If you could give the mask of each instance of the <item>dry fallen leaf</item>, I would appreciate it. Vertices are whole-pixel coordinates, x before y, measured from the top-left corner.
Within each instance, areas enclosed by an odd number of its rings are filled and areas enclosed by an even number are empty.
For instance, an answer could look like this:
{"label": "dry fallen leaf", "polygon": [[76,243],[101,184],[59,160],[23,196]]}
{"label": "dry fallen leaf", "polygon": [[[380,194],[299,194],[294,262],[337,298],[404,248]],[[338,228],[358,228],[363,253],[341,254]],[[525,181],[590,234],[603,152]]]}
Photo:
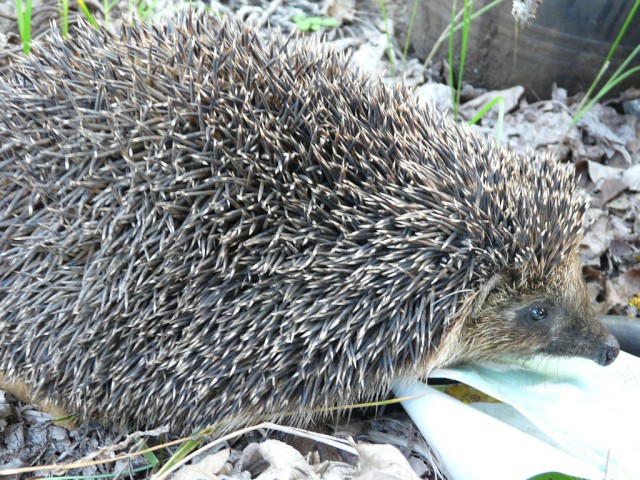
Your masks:
{"label": "dry fallen leaf", "polygon": [[387,40],[384,32],[379,34],[369,37],[366,42],[361,45],[354,53],[350,59],[357,65],[360,72],[366,75],[372,75],[377,76],[386,69],[386,65],[383,59],[387,50]]}
{"label": "dry fallen leaf", "polygon": [[427,105],[432,107],[441,112],[453,110],[453,105],[450,87],[440,83],[429,82],[417,87],[415,92],[417,96],[418,100],[421,105]]}
{"label": "dry fallen leaf", "polygon": [[[504,108],[505,112],[509,112],[517,107],[524,93],[524,87],[520,86],[516,86],[509,89],[489,91],[467,102],[459,108],[459,112],[464,119],[469,120],[475,116],[478,112],[497,97],[502,97],[504,100]],[[486,114],[487,117],[497,117],[498,107],[496,103]]]}
{"label": "dry fallen leaf", "polygon": [[611,222],[608,216],[603,214],[590,226],[581,244],[580,253],[580,257],[584,265],[600,266],[600,258],[607,250],[614,236]]}
{"label": "dry fallen leaf", "polygon": [[631,269],[619,276],[611,279],[612,287],[620,298],[619,302],[621,311],[628,306],[629,299],[633,298],[640,293],[640,267],[636,267]]}
{"label": "dry fallen leaf", "polygon": [[269,439],[259,443],[253,443],[246,447],[242,454],[241,462],[243,470],[247,470],[251,472],[252,478],[259,480],[275,480],[318,479],[319,477],[298,451],[294,448],[278,440],[273,440]]}
{"label": "dry fallen leaf", "polygon": [[602,205],[607,204],[611,200],[627,189],[627,184],[621,180],[615,179],[607,178],[604,179],[599,187],[600,191],[600,200]]}
{"label": "dry fallen leaf", "polygon": [[222,471],[230,455],[230,449],[223,449],[213,454],[205,456],[198,462],[181,468],[173,477],[174,480],[211,480],[219,478],[218,474]]}
{"label": "dry fallen leaf", "polygon": [[621,179],[624,172],[624,169],[603,165],[597,162],[589,161],[588,164],[589,171],[589,175],[592,181],[597,185],[605,179]]}
{"label": "dry fallen leaf", "polygon": [[605,314],[609,314],[611,312],[619,313],[624,307],[626,303],[626,299],[624,299],[619,295],[618,290],[611,280],[607,279],[605,283],[605,290],[604,307],[601,313]]}
{"label": "dry fallen leaf", "polygon": [[340,24],[353,22],[355,18],[356,4],[356,0],[332,0],[326,3],[326,15],[337,20]]}
{"label": "dry fallen leaf", "polygon": [[366,444],[358,444],[356,447],[360,456],[359,467],[359,473],[353,476],[353,480],[420,480],[411,468],[408,462],[398,449],[390,445]]}
{"label": "dry fallen leaf", "polygon": [[634,166],[625,170],[622,176],[622,180],[628,187],[630,191],[636,192],[640,192],[640,163]]}

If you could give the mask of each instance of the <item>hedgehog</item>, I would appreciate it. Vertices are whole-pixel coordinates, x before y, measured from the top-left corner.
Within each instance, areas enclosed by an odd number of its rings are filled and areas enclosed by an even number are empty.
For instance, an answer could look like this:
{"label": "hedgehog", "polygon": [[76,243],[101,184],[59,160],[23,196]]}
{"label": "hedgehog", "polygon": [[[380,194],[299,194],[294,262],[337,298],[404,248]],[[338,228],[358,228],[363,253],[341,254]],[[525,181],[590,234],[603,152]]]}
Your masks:
{"label": "hedgehog", "polygon": [[232,19],[184,14],[153,27],[136,20],[115,34],[82,23],[67,41],[54,32],[0,80],[0,369],[8,382],[22,382],[36,397],[50,399],[82,417],[120,428],[170,426],[171,431],[184,434],[208,425],[233,425],[265,418],[302,425],[335,407],[384,398],[394,380],[407,375],[424,377],[436,367],[510,357],[580,356],[608,366],[618,356],[619,344],[597,320],[590,305],[578,258],[587,201],[570,170],[548,154],[518,154],[423,106],[402,83],[389,86],[352,68],[347,57],[317,43],[275,34],[265,42],[257,31]]}

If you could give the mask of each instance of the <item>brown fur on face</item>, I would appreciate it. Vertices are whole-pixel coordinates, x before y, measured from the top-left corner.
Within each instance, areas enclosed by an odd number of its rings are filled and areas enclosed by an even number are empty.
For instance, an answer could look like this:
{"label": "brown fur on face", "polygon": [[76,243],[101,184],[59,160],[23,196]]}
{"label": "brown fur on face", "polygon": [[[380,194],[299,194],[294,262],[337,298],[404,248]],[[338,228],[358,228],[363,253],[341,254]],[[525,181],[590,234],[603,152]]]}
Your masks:
{"label": "brown fur on face", "polygon": [[461,357],[465,360],[493,359],[506,354],[521,356],[540,354],[559,356],[578,356],[593,360],[602,365],[609,365],[619,354],[619,343],[596,318],[590,304],[577,256],[573,255],[564,265],[559,266],[553,282],[533,286],[520,285],[507,275],[499,277],[487,287],[489,291],[479,297],[480,304],[463,327]]}

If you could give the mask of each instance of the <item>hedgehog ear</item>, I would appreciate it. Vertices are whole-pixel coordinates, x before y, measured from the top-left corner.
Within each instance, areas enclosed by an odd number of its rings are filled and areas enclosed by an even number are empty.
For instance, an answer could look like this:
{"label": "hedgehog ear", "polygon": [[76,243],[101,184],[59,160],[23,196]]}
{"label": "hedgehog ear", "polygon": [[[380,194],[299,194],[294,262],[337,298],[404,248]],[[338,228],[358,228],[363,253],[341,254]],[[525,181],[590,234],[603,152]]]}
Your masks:
{"label": "hedgehog ear", "polygon": [[472,313],[472,318],[476,318],[479,313],[482,309],[489,294],[493,291],[500,288],[509,283],[509,274],[503,274],[494,274],[480,289],[473,304]]}

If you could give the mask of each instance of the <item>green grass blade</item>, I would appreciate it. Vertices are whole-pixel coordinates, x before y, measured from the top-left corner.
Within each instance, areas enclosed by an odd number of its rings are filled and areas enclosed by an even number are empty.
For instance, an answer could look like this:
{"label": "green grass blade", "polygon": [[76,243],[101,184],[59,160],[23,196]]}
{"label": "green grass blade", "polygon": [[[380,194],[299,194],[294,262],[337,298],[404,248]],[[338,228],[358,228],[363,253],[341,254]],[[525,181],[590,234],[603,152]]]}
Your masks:
{"label": "green grass blade", "polygon": [[160,476],[166,473],[170,469],[198,447],[203,441],[202,438],[198,440],[188,440],[181,444],[176,451],[162,467],[155,475]]}
{"label": "green grass blade", "polygon": [[633,67],[630,70],[624,71],[632,60],[640,53],[640,45],[638,45],[627,57],[610,78],[603,86],[593,99],[589,99],[586,94],[581,102],[575,114],[569,127],[569,130],[575,126],[584,115],[592,106],[617,85],[633,74],[639,71],[640,66]]}
{"label": "green grass blade", "polygon": [[497,96],[489,102],[481,109],[480,109],[472,119],[468,121],[468,125],[473,125],[477,123],[480,119],[484,117],[486,114],[496,103],[501,102],[504,104],[504,98],[501,96]]}
{"label": "green grass blade", "polygon": [[449,28],[449,79],[452,92],[452,101],[454,118],[458,119],[458,115],[462,85],[470,28],[473,17],[473,12],[474,0],[464,0],[462,12],[463,17],[462,26],[462,34],[460,50],[460,59],[458,71],[458,81],[456,86],[453,77],[453,63],[454,33],[457,29],[455,23],[460,14],[456,14],[456,0],[454,0],[452,5],[451,18]]}
{"label": "green grass blade", "polygon": [[58,9],[61,22],[61,26],[63,38],[65,38],[68,36],[69,26],[69,0],[58,0]]}
{"label": "green grass blade", "polygon": [[576,125],[577,123],[584,114],[592,108],[594,104],[601,100],[603,96],[607,94],[610,90],[630,76],[640,72],[640,65],[629,70],[618,76],[615,80],[607,82],[607,84],[599,91],[597,95],[584,106],[583,109],[577,112],[572,121],[571,125],[569,129]]}
{"label": "green grass blade", "polygon": [[103,4],[104,18],[105,27],[108,28],[110,19],[111,17],[111,11],[117,4],[119,0],[103,0]]}
{"label": "green grass blade", "polygon": [[27,36],[29,47],[30,49],[31,37],[31,28],[32,6],[32,1],[30,0],[26,0],[25,7],[25,30],[27,33],[26,37]]}
{"label": "green grass blade", "polygon": [[30,50],[31,38],[31,20],[32,4],[31,0],[26,0],[23,4],[23,0],[16,0],[16,13],[19,31],[23,46],[23,52],[28,55]]}
{"label": "green grass blade", "polygon": [[[596,87],[610,64],[610,61],[618,47],[637,11],[640,6],[640,0],[636,0],[617,36],[596,76],[579,105],[577,111],[580,117],[584,114],[585,104],[587,104]],[[628,56],[624,64],[626,66],[630,60]],[[570,128],[574,126],[577,121],[571,123],[572,124]],[[616,71],[621,71],[620,68]]]}
{"label": "green grass blade", "polygon": [[149,16],[154,11],[156,6],[157,0],[154,0],[148,3],[144,0],[138,0],[134,5],[136,11],[142,20],[146,20]]}
{"label": "green grass blade", "polygon": [[388,18],[386,10],[386,5],[385,0],[380,0],[381,12],[385,27],[385,31],[387,42],[388,52],[388,56],[390,64],[390,70],[391,76],[395,78],[395,68],[393,60],[392,44],[391,40],[391,36],[388,24]]}
{"label": "green grass blade", "polygon": [[640,0],[636,0],[632,8],[618,34],[607,55],[605,59],[598,75],[590,87],[588,91],[587,96],[592,92],[598,82],[600,78],[602,73],[606,70],[605,65],[608,65],[610,61],[618,47],[620,42],[626,33],[627,29],[635,15],[637,10],[640,6]]}
{"label": "green grass blade", "polygon": [[77,3],[79,7],[87,19],[91,24],[93,26],[97,29],[99,29],[98,23],[97,22],[89,10],[84,1],[85,0],[77,0]]}
{"label": "green grass blade", "polygon": [[503,96],[497,96],[489,102],[481,109],[480,109],[472,119],[468,121],[468,125],[473,125],[486,115],[497,103],[498,107],[498,117],[497,122],[495,127],[495,131],[494,135],[497,143],[501,144],[505,111],[505,101]]}
{"label": "green grass blade", "polygon": [[406,61],[408,54],[408,50],[412,33],[413,27],[414,27],[417,15],[417,8],[420,0],[414,0],[407,34],[403,51],[403,70],[406,69]]}
{"label": "green grass blade", "polygon": [[[429,65],[432,59],[439,49],[444,40],[445,40],[449,37],[451,29],[451,25],[455,25],[452,31],[457,31],[463,27],[463,23],[455,23],[459,17],[464,12],[460,11],[457,15],[453,16],[454,20],[442,33],[433,46],[428,56],[423,64],[425,68]],[[495,0],[481,8],[470,17],[472,21],[504,1],[505,0]],[[452,7],[455,12],[455,5]]]}
{"label": "green grass blade", "polygon": [[634,48],[634,49],[625,59],[612,75],[609,81],[615,80],[619,76],[620,76],[627,67],[631,62],[640,52],[640,44]]}
{"label": "green grass blade", "polygon": [[456,96],[454,79],[453,72],[454,33],[455,29],[456,13],[457,0],[453,0],[449,30],[449,49],[448,53],[449,73],[449,84],[451,89],[452,103],[454,111],[454,118],[457,118],[458,108],[456,101]]}
{"label": "green grass blade", "polygon": [[473,10],[474,0],[464,0],[463,26],[459,69],[458,82],[456,92],[456,102],[454,106],[456,113],[460,103],[460,98],[462,86],[462,82],[466,58],[471,21],[472,12]]}
{"label": "green grass blade", "polygon": [[505,108],[505,104],[504,99],[500,99],[503,100],[498,103],[498,118],[495,129],[495,138],[498,145],[502,145],[502,139],[504,126]]}
{"label": "green grass blade", "polygon": [[[117,475],[113,474],[98,474],[96,475],[77,475],[57,477],[47,477],[48,480],[94,480],[114,478]],[[153,469],[151,465],[146,465],[122,473],[123,477],[118,478],[129,478],[133,474]]]}

